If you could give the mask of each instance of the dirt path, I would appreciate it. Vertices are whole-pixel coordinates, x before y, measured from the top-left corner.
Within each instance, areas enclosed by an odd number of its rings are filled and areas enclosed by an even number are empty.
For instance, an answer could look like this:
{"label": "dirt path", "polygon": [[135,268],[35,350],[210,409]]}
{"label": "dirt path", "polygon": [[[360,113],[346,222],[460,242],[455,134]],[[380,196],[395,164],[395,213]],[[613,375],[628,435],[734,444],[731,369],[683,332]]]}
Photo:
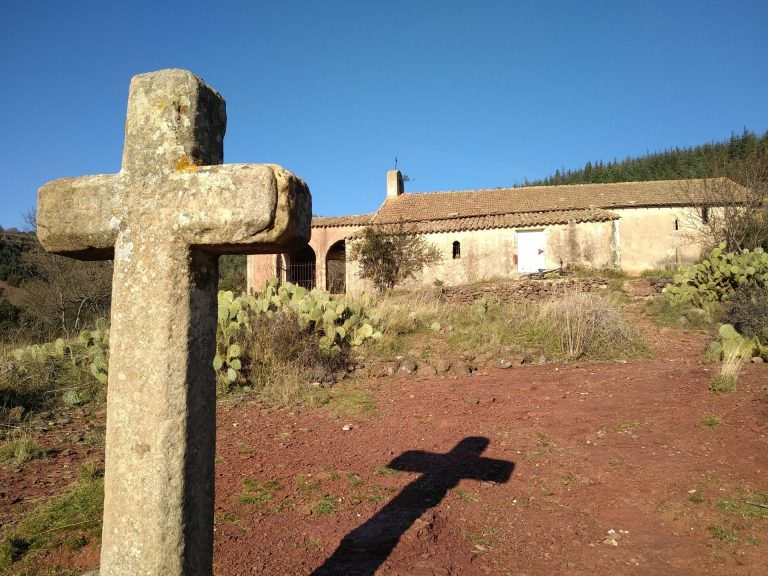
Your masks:
{"label": "dirt path", "polygon": [[[768,383],[768,371],[762,366],[748,366],[736,394],[716,397],[706,390],[714,369],[689,360],[703,347],[703,337],[662,330],[658,343],[665,346],[664,361],[524,367],[456,380],[382,380],[377,383],[378,416],[355,420],[316,415],[262,414],[256,404],[225,405],[220,410],[216,555],[216,574],[375,574],[405,575],[492,574],[767,574],[768,521],[726,512],[718,502],[737,498],[738,491],[766,490],[768,405],[763,387]],[[512,468],[508,482],[499,481],[504,466],[484,471],[489,480],[473,478],[467,462],[476,461],[479,452]],[[275,482],[262,504],[242,504],[245,476],[257,482]],[[461,443],[468,444],[459,458],[439,458]],[[723,421],[712,429],[701,423],[706,416],[717,416]],[[603,543],[614,529],[617,545]],[[384,466],[427,472],[397,472]]]}
{"label": "dirt path", "polygon": [[[378,409],[362,416],[337,418],[330,409],[305,415],[269,410],[256,402],[227,402],[219,405],[215,559],[216,575],[458,575],[645,574],[649,575],[734,574],[768,574],[768,520],[727,510],[757,491],[768,491],[768,393],[768,366],[747,365],[735,394],[716,396],[706,390],[716,368],[694,362],[704,343],[704,336],[661,329],[653,339],[663,358],[643,362],[532,366],[488,370],[472,377],[423,381],[383,379],[367,383]],[[57,561],[83,568],[94,561],[96,551],[87,548]],[[4,491],[10,498],[20,477],[3,474]],[[721,421],[708,428],[701,420],[714,415]],[[768,511],[740,503],[750,514]]]}

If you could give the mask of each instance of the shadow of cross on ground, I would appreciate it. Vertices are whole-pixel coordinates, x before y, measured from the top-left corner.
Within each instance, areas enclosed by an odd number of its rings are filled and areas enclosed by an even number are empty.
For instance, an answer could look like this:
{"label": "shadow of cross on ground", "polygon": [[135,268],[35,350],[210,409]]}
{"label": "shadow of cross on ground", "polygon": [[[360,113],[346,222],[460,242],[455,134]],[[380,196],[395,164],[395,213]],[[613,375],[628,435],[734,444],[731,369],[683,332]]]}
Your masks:
{"label": "shadow of cross on ground", "polygon": [[450,489],[455,488],[462,479],[469,479],[502,483],[508,481],[514,469],[513,462],[481,457],[490,442],[486,437],[467,437],[459,442],[451,451],[445,454],[437,454],[421,451],[407,451],[388,463],[388,467],[400,471],[422,473],[420,477],[408,485],[382,509],[367,521],[346,535],[332,556],[321,566],[313,572],[312,576],[372,576],[383,563],[398,543],[400,538],[424,512],[440,503]]}

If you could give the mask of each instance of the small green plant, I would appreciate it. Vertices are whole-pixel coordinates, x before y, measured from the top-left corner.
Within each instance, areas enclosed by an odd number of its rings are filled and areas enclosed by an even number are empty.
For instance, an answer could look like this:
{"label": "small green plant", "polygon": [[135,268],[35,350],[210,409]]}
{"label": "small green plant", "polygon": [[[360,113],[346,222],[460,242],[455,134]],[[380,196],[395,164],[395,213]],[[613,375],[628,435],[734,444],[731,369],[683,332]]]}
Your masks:
{"label": "small green plant", "polygon": [[704,496],[698,491],[696,491],[689,495],[689,496],[688,500],[693,503],[697,504],[702,503],[705,501]]}
{"label": "small green plant", "polygon": [[400,472],[398,470],[385,466],[383,466],[376,469],[376,474],[379,475],[392,475],[397,474]]}
{"label": "small green plant", "polygon": [[80,547],[89,541],[97,539],[100,535],[104,493],[102,471],[91,464],[81,466],[78,480],[68,487],[62,494],[32,508],[15,524],[7,527],[0,543],[0,569],[10,567],[18,563],[24,563],[26,573],[36,573],[25,561],[34,562],[34,551],[58,548],[68,542]]}
{"label": "small green plant", "polygon": [[736,498],[723,499],[718,504],[720,508],[727,512],[733,513],[745,518],[768,518],[768,492],[742,492],[737,493]]}
{"label": "small green plant", "polygon": [[702,419],[702,424],[707,427],[712,428],[717,427],[721,423],[721,419],[716,416],[708,416]]}
{"label": "small green plant", "polygon": [[364,484],[364,482],[359,474],[350,471],[347,475],[347,479],[352,487],[358,487]]}
{"label": "small green plant", "polygon": [[311,494],[317,491],[320,487],[320,481],[304,475],[299,474],[296,479],[296,489],[299,494],[305,494],[303,495]]}
{"label": "small green plant", "polygon": [[46,453],[38,444],[32,435],[27,431],[23,430],[11,435],[11,437],[0,445],[0,464],[10,464],[16,466],[21,465],[32,460],[44,458]]}
{"label": "small green plant", "polygon": [[313,512],[318,515],[328,515],[335,514],[338,509],[338,501],[334,496],[326,495],[314,505]]}
{"label": "small green plant", "polygon": [[273,499],[275,492],[282,490],[283,486],[279,482],[273,481],[257,481],[252,478],[248,477],[242,479],[243,490],[239,496],[239,500],[241,504],[262,505]]}
{"label": "small green plant", "polygon": [[720,540],[727,542],[734,542],[738,541],[738,537],[734,532],[722,527],[717,525],[713,525],[708,527],[708,531],[712,534],[712,536]]}
{"label": "small green plant", "polygon": [[457,494],[464,502],[471,503],[475,503],[479,501],[479,496],[475,493],[470,492],[466,492],[459,490]]}

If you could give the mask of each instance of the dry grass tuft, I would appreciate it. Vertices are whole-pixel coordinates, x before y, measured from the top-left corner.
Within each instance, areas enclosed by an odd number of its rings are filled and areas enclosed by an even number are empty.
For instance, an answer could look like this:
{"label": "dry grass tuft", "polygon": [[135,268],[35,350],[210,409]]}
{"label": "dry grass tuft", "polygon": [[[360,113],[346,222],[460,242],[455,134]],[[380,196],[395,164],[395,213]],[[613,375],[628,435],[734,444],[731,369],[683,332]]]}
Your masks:
{"label": "dry grass tuft", "polygon": [[730,393],[735,391],[739,375],[744,362],[744,358],[740,347],[734,349],[730,349],[724,352],[720,373],[713,379],[709,387],[711,391],[716,392]]}
{"label": "dry grass tuft", "polygon": [[632,350],[637,348],[639,335],[636,329],[624,319],[619,310],[603,298],[594,294],[582,292],[570,292],[555,300],[545,303],[540,310],[540,316],[545,322],[549,322],[556,335],[561,352],[566,359],[577,359],[588,353],[592,356],[600,356],[604,351],[615,350],[620,353],[622,349]]}

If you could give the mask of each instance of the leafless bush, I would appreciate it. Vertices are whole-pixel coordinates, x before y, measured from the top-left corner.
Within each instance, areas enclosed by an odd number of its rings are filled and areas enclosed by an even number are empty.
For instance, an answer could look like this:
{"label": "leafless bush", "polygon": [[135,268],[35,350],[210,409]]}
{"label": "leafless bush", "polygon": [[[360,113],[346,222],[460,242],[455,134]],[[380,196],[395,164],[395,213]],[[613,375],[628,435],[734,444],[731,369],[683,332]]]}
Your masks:
{"label": "leafless bush", "polygon": [[47,253],[40,249],[26,252],[23,257],[26,263],[35,270],[35,279],[23,284],[25,294],[22,304],[22,322],[34,331],[47,339],[60,335],[70,336],[101,317],[108,317],[111,299],[112,265],[111,261],[99,262],[84,262]]}
{"label": "leafless bush", "polygon": [[759,246],[768,247],[768,157],[768,151],[758,150],[735,163],[724,157],[711,160],[708,170],[710,178],[686,181],[681,192],[684,201],[693,205],[695,209],[691,214],[691,226],[695,239],[713,247],[725,242],[727,251],[737,251],[748,248],[752,249]]}

